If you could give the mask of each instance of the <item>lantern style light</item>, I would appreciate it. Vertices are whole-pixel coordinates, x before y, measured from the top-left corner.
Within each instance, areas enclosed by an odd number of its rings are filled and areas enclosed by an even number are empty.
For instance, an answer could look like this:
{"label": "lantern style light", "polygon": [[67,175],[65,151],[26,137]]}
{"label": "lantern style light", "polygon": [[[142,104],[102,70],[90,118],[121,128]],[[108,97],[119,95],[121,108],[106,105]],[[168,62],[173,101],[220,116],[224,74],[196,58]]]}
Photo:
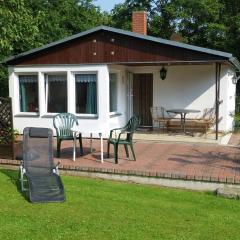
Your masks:
{"label": "lantern style light", "polygon": [[240,77],[239,73],[235,73],[233,77],[232,76],[232,80],[233,84],[237,84],[238,80],[239,82]]}
{"label": "lantern style light", "polygon": [[162,69],[160,71],[160,77],[163,81],[164,80],[166,79],[167,71],[163,66]]}

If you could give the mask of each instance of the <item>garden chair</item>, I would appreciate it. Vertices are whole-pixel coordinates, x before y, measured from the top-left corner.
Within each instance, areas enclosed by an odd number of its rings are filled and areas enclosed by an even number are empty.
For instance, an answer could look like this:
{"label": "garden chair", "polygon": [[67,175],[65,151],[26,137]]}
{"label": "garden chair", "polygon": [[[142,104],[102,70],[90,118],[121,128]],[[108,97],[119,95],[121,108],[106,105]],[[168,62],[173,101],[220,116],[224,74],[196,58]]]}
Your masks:
{"label": "garden chair", "polygon": [[29,197],[31,202],[61,202],[65,200],[64,188],[58,171],[58,165],[54,166],[53,155],[53,133],[51,129],[45,128],[25,128],[23,132],[23,160],[20,166],[20,172],[21,190],[24,191],[28,189],[24,187],[24,182],[28,181],[29,191]]}
{"label": "garden chair", "polygon": [[[61,143],[63,140],[74,140],[73,133],[71,130],[71,129],[74,125],[74,124],[78,125],[78,122],[76,116],[70,113],[61,113],[57,115],[56,115],[53,120],[53,124],[57,134],[57,156],[59,159],[60,155]],[[81,134],[79,134],[79,138],[80,150],[81,155],[83,155],[82,138]]]}
{"label": "garden chair", "polygon": [[[108,147],[107,154],[108,152],[108,157],[109,159],[110,144],[113,144],[114,148],[114,154],[115,162],[117,165],[118,161],[118,146],[120,145],[124,145],[125,150],[127,158],[129,157],[128,146],[130,146],[134,160],[136,160],[136,158],[133,147],[133,135],[137,128],[139,127],[140,123],[140,118],[136,116],[133,116],[124,127],[120,128],[112,129],[110,132],[110,136],[108,140]],[[125,137],[122,137],[124,133]]]}
{"label": "garden chair", "polygon": [[150,110],[152,117],[153,122],[157,122],[159,125],[159,129],[162,125],[164,131],[165,129],[167,130],[169,123],[173,118],[166,110],[165,108],[161,106],[162,107],[151,107]]}

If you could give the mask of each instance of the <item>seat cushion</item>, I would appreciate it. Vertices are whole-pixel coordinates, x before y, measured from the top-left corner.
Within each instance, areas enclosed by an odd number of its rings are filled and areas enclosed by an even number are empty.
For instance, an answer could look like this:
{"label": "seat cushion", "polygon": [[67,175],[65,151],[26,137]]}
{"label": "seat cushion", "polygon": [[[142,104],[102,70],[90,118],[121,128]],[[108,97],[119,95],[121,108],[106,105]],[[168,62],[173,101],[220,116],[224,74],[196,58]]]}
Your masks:
{"label": "seat cushion", "polygon": [[112,144],[118,144],[116,143],[121,144],[130,144],[130,141],[129,141],[125,139],[120,139],[119,141],[116,139],[112,138],[107,141]]}
{"label": "seat cushion", "polygon": [[53,173],[47,176],[28,176],[29,187],[30,199],[31,202],[61,202],[65,200],[65,197],[63,185],[61,179],[58,175]]}

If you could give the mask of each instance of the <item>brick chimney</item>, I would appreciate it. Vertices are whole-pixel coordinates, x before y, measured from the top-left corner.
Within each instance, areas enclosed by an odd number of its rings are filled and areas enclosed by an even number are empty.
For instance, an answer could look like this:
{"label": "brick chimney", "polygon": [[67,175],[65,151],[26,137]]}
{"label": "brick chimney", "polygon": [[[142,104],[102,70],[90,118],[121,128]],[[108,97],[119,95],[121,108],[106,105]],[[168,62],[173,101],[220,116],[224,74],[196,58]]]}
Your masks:
{"label": "brick chimney", "polygon": [[142,34],[147,35],[147,13],[144,11],[133,11],[132,16],[132,30],[133,32]]}

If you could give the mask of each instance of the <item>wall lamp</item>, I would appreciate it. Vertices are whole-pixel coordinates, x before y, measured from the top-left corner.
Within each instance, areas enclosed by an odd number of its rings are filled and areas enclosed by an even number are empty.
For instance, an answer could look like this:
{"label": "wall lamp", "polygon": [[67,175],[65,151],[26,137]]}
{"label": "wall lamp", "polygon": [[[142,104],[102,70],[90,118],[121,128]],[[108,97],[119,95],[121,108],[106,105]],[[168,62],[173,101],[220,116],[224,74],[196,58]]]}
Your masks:
{"label": "wall lamp", "polygon": [[162,68],[160,71],[160,78],[163,80],[167,79],[166,78],[167,73],[167,69],[163,67]]}
{"label": "wall lamp", "polygon": [[240,79],[240,75],[238,71],[237,74],[236,72],[232,78],[232,82],[233,84],[237,84],[238,80]]}

